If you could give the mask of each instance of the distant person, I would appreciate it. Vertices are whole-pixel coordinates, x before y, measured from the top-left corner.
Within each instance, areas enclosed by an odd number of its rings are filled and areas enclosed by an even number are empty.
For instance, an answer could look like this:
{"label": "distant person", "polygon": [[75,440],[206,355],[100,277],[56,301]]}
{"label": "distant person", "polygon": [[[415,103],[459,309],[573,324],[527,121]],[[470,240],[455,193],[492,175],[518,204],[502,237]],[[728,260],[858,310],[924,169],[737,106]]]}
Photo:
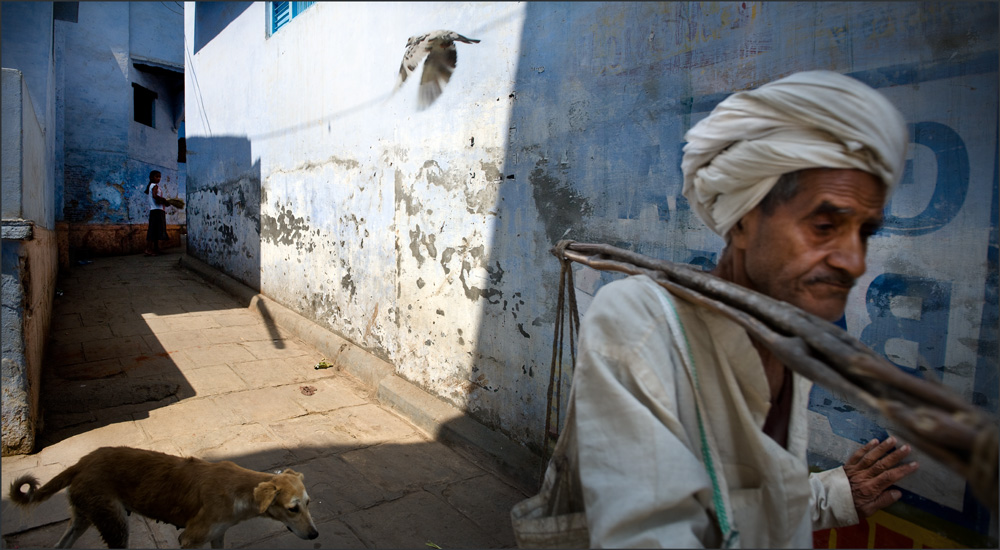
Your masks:
{"label": "distant person", "polygon": [[144,192],[149,195],[149,218],[147,234],[147,246],[145,252],[145,256],[160,256],[159,241],[168,239],[166,228],[166,217],[164,207],[166,201],[161,194],[159,186],[161,175],[160,171],[152,170],[149,175],[149,182]]}

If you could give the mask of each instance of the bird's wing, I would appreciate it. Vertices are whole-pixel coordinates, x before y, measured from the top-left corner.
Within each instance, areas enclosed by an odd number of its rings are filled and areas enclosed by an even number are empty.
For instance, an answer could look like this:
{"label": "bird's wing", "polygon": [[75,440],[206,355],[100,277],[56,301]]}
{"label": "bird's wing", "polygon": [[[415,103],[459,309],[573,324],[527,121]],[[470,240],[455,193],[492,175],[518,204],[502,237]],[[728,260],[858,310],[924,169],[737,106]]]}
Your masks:
{"label": "bird's wing", "polygon": [[454,42],[449,41],[444,43],[438,43],[432,46],[424,65],[419,92],[418,108],[423,109],[435,101],[441,94],[444,85],[448,83],[456,66],[457,58],[457,52]]}
{"label": "bird's wing", "polygon": [[452,41],[458,41],[470,44],[474,43],[478,43],[481,41],[478,39],[471,39],[454,32],[450,32]]}
{"label": "bird's wing", "polygon": [[400,67],[395,89],[398,89],[412,73],[427,54],[431,47],[431,34],[424,34],[410,37],[407,42],[407,46]]}

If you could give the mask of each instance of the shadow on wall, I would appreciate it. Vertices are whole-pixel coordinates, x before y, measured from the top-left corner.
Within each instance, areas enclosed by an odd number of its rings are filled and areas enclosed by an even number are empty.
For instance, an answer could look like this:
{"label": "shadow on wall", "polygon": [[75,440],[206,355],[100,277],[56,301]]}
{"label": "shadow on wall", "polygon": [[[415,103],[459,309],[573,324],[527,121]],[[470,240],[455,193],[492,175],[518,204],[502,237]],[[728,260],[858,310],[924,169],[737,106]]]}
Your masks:
{"label": "shadow on wall", "polygon": [[[506,154],[496,208],[497,216],[489,257],[484,260],[493,286],[482,294],[486,302],[479,334],[477,367],[493,385],[477,390],[485,409],[517,411],[518,418],[502,419],[501,426],[521,426],[512,436],[540,454],[545,444],[546,407],[558,292],[559,263],[549,250],[560,239],[603,242],[669,260],[698,263],[697,247],[675,245],[678,233],[691,224],[700,224],[679,195],[681,178],[679,169],[683,130],[695,105],[691,98],[689,71],[679,69],[667,79],[662,71],[670,62],[665,53],[645,55],[624,50],[627,41],[644,41],[650,29],[640,37],[626,22],[644,21],[655,27],[672,12],[683,12],[688,4],[527,4],[525,14]],[[562,425],[571,379],[568,349],[564,354],[565,367],[559,383],[553,386],[553,398],[561,404],[557,425]],[[592,271],[577,278],[576,286],[593,290],[621,275]],[[681,248],[687,254],[681,258],[672,253]]]}
{"label": "shadow on wall", "polygon": [[250,6],[253,2],[195,2],[196,13],[195,17],[194,40],[195,54],[199,51]]}
{"label": "shadow on wall", "polygon": [[187,252],[254,289],[260,291],[261,263],[261,173],[260,160],[251,160],[251,143],[246,137],[224,136],[220,137],[192,137],[187,140],[187,212],[188,234]]}

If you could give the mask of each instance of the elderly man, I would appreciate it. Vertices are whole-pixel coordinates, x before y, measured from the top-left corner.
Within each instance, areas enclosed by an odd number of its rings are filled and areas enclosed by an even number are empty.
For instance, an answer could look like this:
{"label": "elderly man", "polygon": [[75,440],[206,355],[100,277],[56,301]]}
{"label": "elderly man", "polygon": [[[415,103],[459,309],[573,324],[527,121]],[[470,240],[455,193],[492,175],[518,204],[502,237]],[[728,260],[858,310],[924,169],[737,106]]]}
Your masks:
{"label": "elderly man", "polygon": [[[813,530],[851,524],[900,498],[890,485],[917,469],[916,463],[903,464],[910,447],[895,448],[895,439],[868,442],[840,468],[810,475],[805,459],[808,442],[807,407],[811,382],[788,370],[732,320],[674,297],[643,275],[608,284],[598,292],[581,325],[579,362],[574,376],[569,423],[576,439],[565,452],[578,473],[591,547],[696,547],[700,546],[809,547]],[[834,72],[812,71],[792,75],[750,91],[733,94],[688,132],[683,162],[684,192],[694,210],[726,243],[714,275],[789,303],[831,321],[841,318],[853,282],[865,272],[866,241],[880,226],[884,206],[901,175],[908,138],[903,118],[886,99],[866,85]]]}

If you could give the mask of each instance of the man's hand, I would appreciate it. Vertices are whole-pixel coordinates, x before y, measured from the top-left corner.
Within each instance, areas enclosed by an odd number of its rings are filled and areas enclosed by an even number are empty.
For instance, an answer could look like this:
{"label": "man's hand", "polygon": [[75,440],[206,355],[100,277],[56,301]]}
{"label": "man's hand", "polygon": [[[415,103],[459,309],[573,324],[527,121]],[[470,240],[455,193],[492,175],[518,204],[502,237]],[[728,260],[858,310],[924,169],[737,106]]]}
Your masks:
{"label": "man's hand", "polygon": [[910,445],[905,445],[889,453],[896,444],[895,438],[891,436],[882,442],[873,439],[855,452],[845,464],[844,469],[849,480],[856,509],[859,518],[869,517],[877,511],[897,501],[901,496],[900,490],[889,490],[890,486],[918,469],[918,463],[914,462],[903,464],[899,464],[910,452]]}

